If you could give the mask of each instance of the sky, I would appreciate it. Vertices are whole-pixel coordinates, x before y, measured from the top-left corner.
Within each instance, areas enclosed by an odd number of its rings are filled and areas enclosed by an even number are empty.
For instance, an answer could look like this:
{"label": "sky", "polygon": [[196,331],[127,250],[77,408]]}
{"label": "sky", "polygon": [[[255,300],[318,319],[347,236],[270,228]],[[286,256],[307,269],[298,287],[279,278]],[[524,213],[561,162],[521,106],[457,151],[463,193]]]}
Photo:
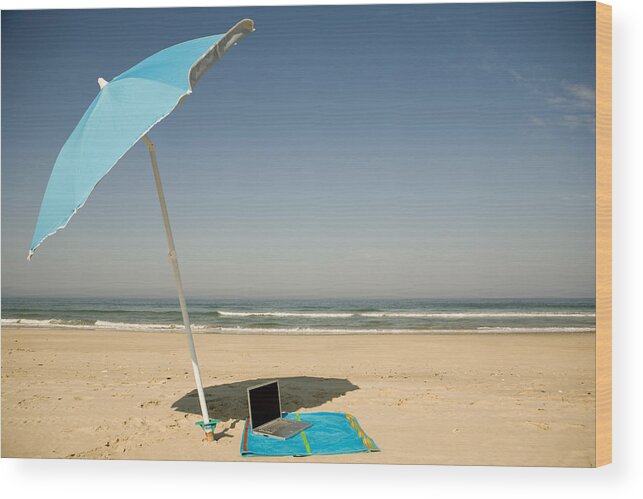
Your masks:
{"label": "sky", "polygon": [[595,3],[459,4],[299,7],[2,11],[2,296],[172,297],[175,291],[147,147],[137,143],[100,183],[66,228],[44,242],[30,263],[26,259],[44,190],[59,150],[99,90],[97,77],[109,80],[156,51],[181,41],[224,32],[242,18],[253,18],[256,29],[210,71],[177,110],[152,130],[187,295],[194,297],[313,298],[594,297],[595,119]]}

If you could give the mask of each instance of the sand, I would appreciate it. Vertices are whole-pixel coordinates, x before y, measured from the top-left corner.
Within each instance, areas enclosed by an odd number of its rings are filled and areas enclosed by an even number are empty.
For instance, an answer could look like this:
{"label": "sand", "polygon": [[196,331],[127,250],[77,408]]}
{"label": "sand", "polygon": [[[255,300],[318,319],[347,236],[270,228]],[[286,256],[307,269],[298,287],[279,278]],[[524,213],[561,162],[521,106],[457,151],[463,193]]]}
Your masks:
{"label": "sand", "polygon": [[224,420],[216,429],[217,442],[207,443],[195,423],[200,418],[185,338],[179,333],[157,333],[47,329],[3,328],[2,333],[2,457],[195,460],[261,460],[239,456],[239,443],[247,410],[245,388],[263,379],[281,379],[284,410],[351,412],[381,448],[381,453],[289,458],[260,458],[268,461],[548,466],[594,466],[594,453],[594,334],[383,335],[379,336],[279,336],[197,335],[195,339],[212,417]]}

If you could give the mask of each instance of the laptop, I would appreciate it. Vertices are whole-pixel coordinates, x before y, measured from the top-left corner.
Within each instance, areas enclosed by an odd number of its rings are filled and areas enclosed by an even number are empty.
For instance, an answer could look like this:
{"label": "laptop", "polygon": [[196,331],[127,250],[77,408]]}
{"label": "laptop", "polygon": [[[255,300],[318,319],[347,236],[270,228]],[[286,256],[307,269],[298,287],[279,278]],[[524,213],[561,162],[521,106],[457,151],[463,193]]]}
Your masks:
{"label": "laptop", "polygon": [[267,383],[249,388],[247,389],[249,406],[250,424],[250,429],[255,433],[284,440],[296,435],[313,424],[307,422],[283,419],[282,416],[279,385],[278,381],[272,381]]}

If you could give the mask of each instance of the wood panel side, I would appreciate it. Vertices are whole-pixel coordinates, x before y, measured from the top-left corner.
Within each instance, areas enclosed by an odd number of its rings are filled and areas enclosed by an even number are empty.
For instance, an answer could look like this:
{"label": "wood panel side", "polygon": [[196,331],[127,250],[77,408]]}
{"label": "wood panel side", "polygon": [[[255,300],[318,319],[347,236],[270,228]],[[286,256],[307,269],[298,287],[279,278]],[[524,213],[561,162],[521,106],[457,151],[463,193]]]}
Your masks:
{"label": "wood panel side", "polygon": [[612,74],[612,6],[596,2],[596,9],[596,429],[596,466],[601,466],[612,462],[612,276]]}

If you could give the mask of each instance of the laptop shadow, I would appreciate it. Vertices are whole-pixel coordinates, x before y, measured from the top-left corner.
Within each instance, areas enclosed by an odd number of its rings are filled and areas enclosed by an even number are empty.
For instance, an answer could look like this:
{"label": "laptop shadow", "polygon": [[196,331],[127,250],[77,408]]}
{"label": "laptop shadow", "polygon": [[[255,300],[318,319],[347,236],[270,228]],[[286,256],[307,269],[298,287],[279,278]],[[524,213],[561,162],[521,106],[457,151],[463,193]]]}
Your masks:
{"label": "laptop shadow", "polygon": [[[300,376],[279,378],[282,410],[288,412],[315,408],[342,395],[360,388],[346,379]],[[247,388],[274,380],[276,378],[261,378],[212,386],[205,388],[205,395],[210,416],[224,421],[231,420],[242,420],[248,418]],[[201,413],[196,389],[187,394],[174,402],[171,407],[178,411],[200,415]]]}

